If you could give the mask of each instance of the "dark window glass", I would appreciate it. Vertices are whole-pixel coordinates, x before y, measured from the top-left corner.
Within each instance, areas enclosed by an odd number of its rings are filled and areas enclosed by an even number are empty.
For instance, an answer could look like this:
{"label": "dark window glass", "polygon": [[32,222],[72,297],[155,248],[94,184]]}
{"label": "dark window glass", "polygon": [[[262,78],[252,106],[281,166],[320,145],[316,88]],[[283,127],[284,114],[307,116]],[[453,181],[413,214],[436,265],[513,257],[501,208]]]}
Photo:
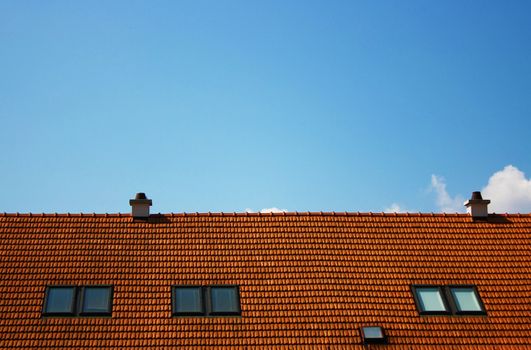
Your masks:
{"label": "dark window glass", "polygon": [[185,285],[181,286],[172,286],[172,316],[192,316],[196,315],[211,316],[220,316],[241,315],[239,296],[239,290],[237,286],[196,286]]}
{"label": "dark window glass", "polygon": [[110,315],[112,310],[112,298],[113,290],[112,286],[47,286],[45,292],[45,299],[43,307],[43,316],[85,316],[89,315],[98,316]]}
{"label": "dark window glass", "polygon": [[237,287],[211,287],[210,291],[211,301],[211,314],[240,314],[240,305],[239,300],[238,291]]}
{"label": "dark window glass", "polygon": [[86,314],[106,314],[111,312],[111,297],[112,291],[111,287],[85,287],[83,290],[82,306],[81,313]]}
{"label": "dark window glass", "polygon": [[483,307],[479,299],[479,297],[474,287],[450,287],[450,292],[454,302],[457,313],[483,313],[484,311]]}
{"label": "dark window glass", "polygon": [[46,295],[46,303],[44,309],[44,314],[74,314],[74,305],[75,287],[48,287]]}
{"label": "dark window glass", "polygon": [[202,287],[173,287],[173,313],[176,314],[186,315],[203,314],[204,312],[202,296]]}

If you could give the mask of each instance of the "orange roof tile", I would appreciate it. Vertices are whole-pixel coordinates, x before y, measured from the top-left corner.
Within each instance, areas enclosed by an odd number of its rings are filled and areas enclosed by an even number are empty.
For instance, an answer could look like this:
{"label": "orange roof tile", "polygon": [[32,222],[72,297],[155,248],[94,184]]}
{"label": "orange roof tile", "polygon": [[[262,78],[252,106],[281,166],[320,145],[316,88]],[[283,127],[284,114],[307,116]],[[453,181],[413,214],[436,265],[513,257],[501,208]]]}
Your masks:
{"label": "orange roof tile", "polygon": [[[465,214],[320,213],[188,213],[152,215],[147,222],[133,221],[130,214],[0,214],[0,348],[151,348],[198,347],[362,349],[359,327],[365,325],[379,325],[385,328],[389,343],[385,348],[404,349],[441,346],[474,347],[490,346],[524,348],[531,346],[531,214],[491,215],[487,221],[474,221]],[[42,309],[45,287],[53,284],[114,284],[113,312],[111,318],[42,318]],[[171,317],[170,289],[173,284],[235,284],[240,286],[242,317]],[[475,284],[487,309],[487,316],[419,316],[411,291],[412,284]]]}

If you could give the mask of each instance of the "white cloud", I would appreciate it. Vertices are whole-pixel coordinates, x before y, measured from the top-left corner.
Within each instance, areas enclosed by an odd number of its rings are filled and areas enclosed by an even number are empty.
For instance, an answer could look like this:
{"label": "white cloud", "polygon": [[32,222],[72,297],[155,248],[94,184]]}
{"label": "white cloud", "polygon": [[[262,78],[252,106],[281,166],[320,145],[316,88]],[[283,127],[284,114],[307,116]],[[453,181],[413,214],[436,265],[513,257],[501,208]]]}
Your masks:
{"label": "white cloud", "polygon": [[386,213],[401,213],[412,212],[408,210],[407,210],[397,203],[392,203],[389,207],[385,208],[384,211]]}
{"label": "white cloud", "polygon": [[[259,212],[262,213],[277,213],[286,212],[289,210],[285,209],[281,209],[274,207],[270,208],[265,208],[260,210]],[[247,208],[246,207],[245,212],[252,213],[257,213],[253,209]]]}
{"label": "white cloud", "polygon": [[287,209],[281,209],[274,207],[270,208],[265,208],[260,210],[261,213],[276,213],[287,212]]}
{"label": "white cloud", "polygon": [[490,199],[489,212],[506,213],[504,212],[519,213],[526,213],[531,212],[531,179],[527,179],[524,173],[514,166],[508,164],[504,169],[493,174],[490,178],[486,187],[482,188],[482,195],[484,199]]}
{"label": "white cloud", "polygon": [[441,176],[435,175],[431,175],[431,184],[430,189],[436,193],[436,204],[441,212],[451,213],[460,212],[465,212],[463,204],[464,200],[462,196],[458,195],[454,197],[450,196],[446,189],[446,184],[445,179]]}

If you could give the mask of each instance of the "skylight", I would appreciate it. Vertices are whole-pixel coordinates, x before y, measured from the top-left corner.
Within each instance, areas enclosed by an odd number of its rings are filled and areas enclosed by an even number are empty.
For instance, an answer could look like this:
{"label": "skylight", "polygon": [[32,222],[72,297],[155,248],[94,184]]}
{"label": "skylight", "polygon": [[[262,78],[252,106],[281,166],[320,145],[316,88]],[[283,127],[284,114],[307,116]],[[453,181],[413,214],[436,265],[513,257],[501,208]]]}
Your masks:
{"label": "skylight", "polygon": [[361,327],[362,338],[364,343],[367,344],[371,344],[384,343],[387,341],[386,340],[382,327],[378,326],[363,326],[365,327]]}
{"label": "skylight", "polygon": [[233,315],[241,315],[239,295],[239,290],[237,286],[185,286],[172,286],[172,314],[175,316],[210,316]]}
{"label": "skylight", "polygon": [[237,287],[231,287],[222,286],[218,287],[210,287],[211,307],[211,314],[221,315],[238,314],[240,313],[240,309],[238,291]]}
{"label": "skylight", "polygon": [[45,301],[44,306],[43,313],[49,315],[73,315],[74,313],[75,287],[65,286],[59,286],[57,287],[48,287],[45,294]]}
{"label": "skylight", "polygon": [[420,314],[426,315],[449,314],[463,315],[486,314],[485,309],[475,286],[465,285],[437,286],[429,285],[417,285],[412,287],[415,301]]}
{"label": "skylight", "polygon": [[82,307],[81,314],[86,315],[97,315],[110,314],[112,305],[111,304],[112,291],[110,287],[83,287]]}
{"label": "skylight", "polygon": [[173,315],[202,315],[205,313],[203,299],[203,292],[201,287],[187,286],[174,286],[172,295],[173,299]]}
{"label": "skylight", "polygon": [[112,286],[47,286],[45,292],[45,298],[43,308],[43,315],[48,316],[100,316],[111,315],[112,309]]}
{"label": "skylight", "polygon": [[455,305],[455,309],[457,314],[484,314],[485,311],[478,294],[476,288],[472,287],[460,286],[450,286],[449,289],[453,300]]}
{"label": "skylight", "polygon": [[424,286],[419,286],[415,288],[415,293],[420,312],[424,314],[441,314],[448,313],[448,308],[443,298],[442,288],[438,287]]}

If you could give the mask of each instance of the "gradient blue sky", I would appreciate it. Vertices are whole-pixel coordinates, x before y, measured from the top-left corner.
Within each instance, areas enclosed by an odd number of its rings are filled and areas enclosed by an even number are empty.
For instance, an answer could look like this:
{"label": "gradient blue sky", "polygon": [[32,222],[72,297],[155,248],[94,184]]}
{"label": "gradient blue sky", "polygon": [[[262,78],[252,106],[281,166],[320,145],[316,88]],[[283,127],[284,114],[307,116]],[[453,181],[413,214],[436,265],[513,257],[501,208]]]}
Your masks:
{"label": "gradient blue sky", "polygon": [[531,1],[61,1],[0,1],[0,212],[129,212],[128,199],[141,190],[154,200],[153,212],[238,211],[276,207],[293,211],[382,211],[393,203],[413,211],[439,211],[435,190],[429,191],[432,174],[444,177],[449,195],[468,197],[471,191],[483,188],[491,176],[509,164],[531,175],[530,140],[531,116]]}

